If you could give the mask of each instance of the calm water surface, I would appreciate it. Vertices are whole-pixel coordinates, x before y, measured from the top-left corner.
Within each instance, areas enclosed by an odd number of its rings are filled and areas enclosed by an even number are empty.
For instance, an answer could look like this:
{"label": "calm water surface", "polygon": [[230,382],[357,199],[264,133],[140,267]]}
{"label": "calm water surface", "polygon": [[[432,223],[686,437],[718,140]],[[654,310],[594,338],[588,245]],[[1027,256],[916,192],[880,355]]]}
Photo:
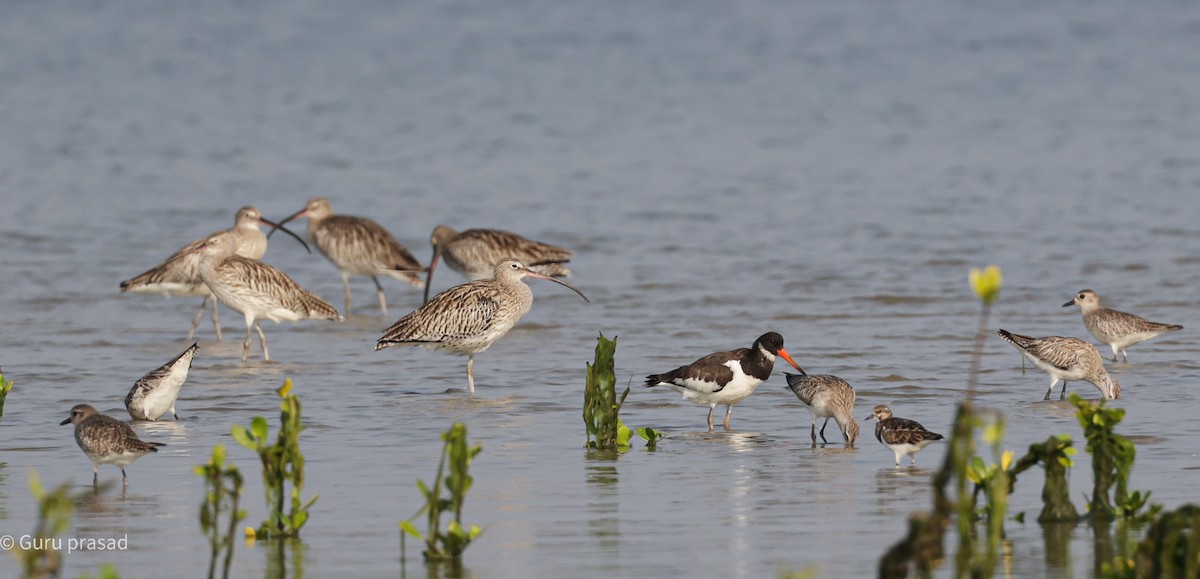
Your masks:
{"label": "calm water surface", "polygon": [[[902,536],[907,514],[929,507],[928,478],[946,448],[937,444],[919,455],[919,468],[892,468],[892,455],[867,433],[856,449],[810,446],[808,415],[776,375],[733,411],[733,432],[704,432],[705,409],[639,385],[643,377],[778,330],[806,371],[839,374],[858,389],[858,419],[879,402],[944,433],[963,394],[978,305],[967,289],[967,268],[997,263],[1006,283],[989,325],[1023,333],[1086,336],[1077,310],[1059,307],[1080,288],[1095,288],[1111,305],[1188,329],[1132,348],[1130,364],[1113,366],[1128,414],[1120,430],[1139,442],[1133,485],[1172,508],[1194,498],[1200,463],[1195,449],[1200,188],[1200,7],[1189,3],[962,3],[612,2],[504,2],[6,3],[0,25],[0,305],[0,364],[16,384],[0,421],[0,533],[20,536],[34,527],[27,472],[87,491],[90,467],[61,421],[81,401],[123,418],[122,398],[136,379],[180,351],[198,300],[119,294],[116,284],[152,266],[182,244],[228,225],[241,204],[281,219],[314,195],[329,196],[336,211],[374,217],[425,261],[433,226],[502,227],[577,250],[573,280],[594,302],[535,279],[536,306],[515,330],[476,360],[478,396],[467,399],[464,358],[417,350],[371,351],[380,330],[420,302],[419,291],[385,279],[392,314],[379,315],[369,281],[355,280],[355,307],[345,323],[266,324],[274,360],[239,364],[242,318],[224,309],[225,342],[201,325],[200,352],[177,407],[183,420],[135,425],[143,437],[169,446],[131,466],[128,493],[111,488],[79,503],[70,536],[128,536],[128,551],[70,553],[64,575],[94,574],[107,561],[133,576],[198,576],[209,560],[196,515],[203,487],[192,471],[237,423],[278,413],[274,389],[290,376],[304,403],[308,493],[320,493],[301,548],[281,571],[269,548],[239,546],[233,563],[237,577],[423,574],[416,549],[401,567],[397,523],[420,508],[414,480],[433,478],[441,431],[460,420],[482,446],[464,518],[487,529],[464,559],[473,576],[772,576],[780,569],[815,568],[821,577],[870,576],[884,550]],[[1007,416],[1006,447],[1018,452],[1056,432],[1082,438],[1067,404],[1040,400],[1048,381],[996,338],[988,338],[982,361],[981,402]],[[657,453],[637,447],[614,460],[586,453],[580,414],[585,369],[599,332],[618,337],[617,374],[633,384],[623,421],[668,432]],[[1063,530],[1009,522],[1011,576],[1087,577],[1110,554],[1086,527]],[[277,237],[265,259],[340,307],[341,281],[329,262]],[[252,526],[265,517],[256,457],[237,446],[230,455],[248,476],[244,503]],[[1010,512],[1040,510],[1040,471],[1021,477]],[[1078,507],[1090,488],[1089,462],[1082,454],[1070,481]],[[439,291],[461,280],[448,271],[433,281]],[[18,573],[14,558],[4,556],[0,577]],[[1073,382],[1071,390],[1096,398],[1094,387]]]}

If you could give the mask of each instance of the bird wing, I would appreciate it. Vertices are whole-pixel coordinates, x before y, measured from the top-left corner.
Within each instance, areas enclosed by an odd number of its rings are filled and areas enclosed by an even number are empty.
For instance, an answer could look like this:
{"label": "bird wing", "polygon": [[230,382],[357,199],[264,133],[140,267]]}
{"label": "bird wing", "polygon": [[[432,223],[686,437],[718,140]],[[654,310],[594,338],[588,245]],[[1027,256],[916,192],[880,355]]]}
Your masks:
{"label": "bird wing", "polygon": [[501,311],[501,292],[490,283],[469,283],[451,288],[437,295],[424,305],[401,318],[386,330],[378,341],[376,346],[389,343],[422,342],[441,342],[486,334],[495,326]]}
{"label": "bird wing", "polygon": [[665,383],[683,387],[700,392],[710,393],[719,391],[735,377],[729,362],[739,362],[751,352],[746,347],[735,351],[713,353],[699,359],[688,365],[679,367],[665,374],[647,376],[646,386],[651,386]]}
{"label": "bird wing", "polygon": [[876,435],[878,440],[891,444],[915,444],[927,440],[934,440],[943,439],[942,435],[931,432],[917,422],[909,419],[893,417],[882,421],[876,426]]}
{"label": "bird wing", "polygon": [[368,218],[348,215],[334,215],[323,220],[320,227],[314,232],[313,237],[320,251],[336,263],[346,260],[353,254],[355,263],[368,263],[380,270],[418,270],[422,267],[413,255],[397,241],[393,235],[378,223]]}
{"label": "bird wing", "polygon": [[1117,337],[1132,334],[1151,332],[1161,332],[1179,328],[1173,325],[1149,321],[1136,315],[1105,308],[1093,313],[1091,321],[1095,328],[1095,332],[1104,335]]}

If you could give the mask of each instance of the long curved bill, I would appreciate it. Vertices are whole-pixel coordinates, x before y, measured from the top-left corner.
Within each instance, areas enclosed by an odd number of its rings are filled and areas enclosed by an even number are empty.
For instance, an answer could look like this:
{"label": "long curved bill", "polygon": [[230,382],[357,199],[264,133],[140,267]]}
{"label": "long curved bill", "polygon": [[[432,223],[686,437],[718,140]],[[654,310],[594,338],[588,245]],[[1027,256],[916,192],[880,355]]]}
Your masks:
{"label": "long curved bill", "polygon": [[259,221],[264,224],[271,226],[271,228],[266,235],[269,238],[272,233],[277,229],[280,229],[301,243],[309,254],[312,253],[310,248],[302,238],[292,231],[283,225],[287,220],[276,223],[264,218],[260,218]]}
{"label": "long curved bill", "polygon": [[800,366],[796,363],[785,349],[780,348],[776,354],[782,358],[795,368],[801,372],[804,372]]}
{"label": "long curved bill", "polygon": [[423,303],[428,303],[431,287],[431,282],[434,270],[440,258],[440,251],[436,250],[433,253],[428,269],[427,277],[425,285]]}
{"label": "long curved bill", "polygon": [[526,276],[547,280],[561,285],[570,289],[582,297],[586,302],[590,303],[590,301],[579,289],[568,283],[559,279],[534,272],[530,270],[526,269]]}

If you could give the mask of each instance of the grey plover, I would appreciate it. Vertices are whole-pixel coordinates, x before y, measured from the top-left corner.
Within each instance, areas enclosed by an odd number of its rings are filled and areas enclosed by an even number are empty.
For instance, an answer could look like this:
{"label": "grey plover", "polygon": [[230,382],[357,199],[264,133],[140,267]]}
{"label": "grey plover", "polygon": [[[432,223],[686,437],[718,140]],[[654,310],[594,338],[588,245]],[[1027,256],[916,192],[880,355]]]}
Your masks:
{"label": "grey plover", "polygon": [[496,264],[506,258],[516,259],[527,265],[533,272],[554,277],[565,277],[570,275],[570,271],[564,264],[571,259],[572,252],[564,248],[528,239],[512,232],[493,229],[470,229],[460,232],[445,225],[437,225],[431,235],[430,242],[433,250],[425,285],[425,301],[428,301],[432,278],[436,266],[441,259],[447,266],[472,280],[485,279],[491,275]]}
{"label": "grey plover", "polygon": [[1076,304],[1080,306],[1085,327],[1099,341],[1110,346],[1114,355],[1113,362],[1118,362],[1118,354],[1128,363],[1126,348],[1133,345],[1168,332],[1182,330],[1184,326],[1148,321],[1138,316],[1101,306],[1100,296],[1092,289],[1083,289],[1074,298],[1063,305],[1065,308]]}
{"label": "grey plover", "polygon": [[78,404],[71,409],[70,417],[59,424],[75,424],[74,434],[77,444],[92,462],[94,475],[93,484],[98,485],[98,469],[101,464],[114,464],[121,468],[124,486],[129,483],[124,468],[147,453],[157,452],[157,447],[165,446],[164,443],[141,441],[129,424],[99,413],[94,407],[86,404]]}
{"label": "grey plover", "polygon": [[416,273],[426,271],[408,250],[396,240],[394,236],[380,224],[366,217],[334,214],[329,201],[324,197],[314,197],[307,202],[305,208],[280,221],[281,225],[302,216],[308,218],[308,234],[320,252],[340,271],[345,293],[345,311],[348,316],[351,306],[350,276],[369,276],[376,286],[379,305],[383,315],[387,313],[386,296],[377,276],[386,275],[420,288],[425,284]]}
{"label": "grey plover", "polygon": [[[191,242],[178,250],[158,265],[130,279],[120,282],[120,292],[147,293],[157,293],[167,296],[196,296],[204,298],[201,307],[194,318],[187,340],[192,340],[204,312],[212,298],[209,289],[198,276],[199,249],[207,237]],[[260,230],[260,225],[280,226],[262,217],[258,209],[252,206],[245,206],[236,211],[234,227],[221,231],[233,235],[237,241],[237,254],[259,260],[266,252],[268,245],[267,236]],[[212,312],[212,318],[217,342],[222,340],[219,315],[214,301]],[[302,244],[308,251],[308,246],[302,239],[289,229],[282,227],[284,231]]]}
{"label": "grey plover", "polygon": [[179,420],[175,407],[175,403],[182,387],[186,380],[199,345],[194,342],[191,346],[160,367],[148,373],[136,382],[125,399],[125,407],[133,419],[151,421],[157,420],[169,410],[176,420]]}
{"label": "grey plover", "polygon": [[770,376],[777,356],[781,357],[798,370],[803,372],[784,348],[784,338],[777,332],[768,332],[756,339],[750,347],[706,355],[692,363],[661,374],[648,375],[644,386],[651,387],[662,385],[670,387],[680,393],[684,399],[697,404],[706,404],[710,406],[707,421],[709,432],[714,430],[713,414],[716,406],[721,403],[727,407],[723,425],[729,431],[732,406],[746,399]]}
{"label": "grey plover", "polygon": [[281,271],[263,262],[236,255],[236,240],[230,235],[222,233],[208,238],[200,250],[202,257],[199,263],[199,275],[219,302],[244,315],[246,326],[246,337],[243,346],[242,362],[246,363],[252,342],[252,330],[257,330],[264,361],[269,360],[268,344],[260,324],[259,318],[278,322],[311,319],[322,319],[342,321],[343,317],[332,305],[302,287]]}
{"label": "grey plover", "polygon": [[894,453],[896,466],[900,466],[901,458],[906,455],[911,458],[911,466],[915,466],[915,454],[936,441],[945,438],[941,435],[930,431],[917,422],[909,419],[894,417],[890,408],[886,405],[881,404],[875,406],[871,415],[865,418],[866,421],[877,420],[875,427],[875,434],[877,439]]}
{"label": "grey plover", "polygon": [[416,346],[468,356],[467,371],[469,391],[474,394],[473,358],[475,354],[485,351],[497,340],[504,336],[532,307],[533,299],[532,291],[522,280],[526,277],[545,279],[567,287],[588,301],[587,297],[575,287],[563,281],[533,272],[518,260],[506,259],[496,265],[492,279],[472,281],[449,289],[437,295],[414,311],[402,317],[385,330],[374,347],[376,351],[395,346]]}
{"label": "grey plover", "polygon": [[814,444],[818,435],[816,425],[818,418],[825,418],[820,430],[821,442],[828,442],[824,435],[824,429],[831,417],[835,420],[847,443],[852,445],[859,436],[860,432],[859,426],[853,417],[853,410],[857,395],[851,385],[841,378],[831,375],[809,375],[805,373],[795,374],[785,372],[789,390],[809,409],[812,418],[811,437]]}
{"label": "grey plover", "polygon": [[1049,374],[1051,382],[1043,400],[1048,400],[1053,387],[1060,380],[1064,381],[1059,399],[1064,399],[1068,381],[1084,380],[1090,382],[1109,399],[1118,399],[1121,391],[1120,385],[1109,374],[1097,349],[1091,344],[1076,338],[1053,336],[1037,338],[1016,334],[1000,329],[997,333],[1003,339],[1013,345],[1038,368]]}

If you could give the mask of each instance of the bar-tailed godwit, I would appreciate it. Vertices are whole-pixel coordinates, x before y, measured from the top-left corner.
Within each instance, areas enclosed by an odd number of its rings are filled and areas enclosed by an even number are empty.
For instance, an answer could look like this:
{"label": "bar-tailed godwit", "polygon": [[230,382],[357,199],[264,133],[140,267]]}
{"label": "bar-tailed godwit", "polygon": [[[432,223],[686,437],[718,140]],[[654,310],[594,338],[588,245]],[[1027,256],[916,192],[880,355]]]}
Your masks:
{"label": "bar-tailed godwit", "polygon": [[1085,327],[1099,341],[1110,346],[1114,355],[1113,362],[1118,362],[1118,353],[1128,362],[1126,348],[1130,346],[1168,332],[1182,330],[1183,326],[1148,321],[1138,316],[1100,306],[1100,297],[1094,290],[1083,289],[1074,298],[1063,305],[1065,308],[1076,304],[1080,306]]}
{"label": "bar-tailed godwit", "polygon": [[713,413],[717,404],[724,404],[727,409],[723,423],[725,430],[730,430],[730,419],[733,406],[751,395],[760,384],[770,376],[776,357],[781,357],[798,370],[803,372],[783,347],[784,341],[782,336],[775,332],[768,332],[756,339],[751,347],[710,354],[699,359],[692,363],[665,373],[648,375],[645,383],[647,387],[665,385],[681,393],[684,399],[700,404],[707,404],[711,407],[707,417],[709,432],[714,430]]}
{"label": "bar-tailed godwit", "polygon": [[836,421],[848,444],[852,445],[859,436],[860,432],[859,426],[853,417],[853,410],[856,399],[856,393],[849,383],[839,377],[831,375],[823,375],[793,374],[785,372],[788,387],[809,410],[812,418],[811,437],[814,445],[817,437],[816,423],[818,418],[826,418],[820,430],[821,442],[828,442],[823,433],[830,417]]}
{"label": "bar-tailed godwit", "polygon": [[86,404],[78,404],[71,409],[70,416],[59,424],[75,424],[74,436],[78,445],[92,462],[94,475],[93,484],[98,485],[98,469],[101,464],[113,464],[122,468],[123,484],[127,486],[127,476],[124,468],[147,453],[157,452],[157,447],[166,445],[162,443],[141,441],[129,424],[99,413],[94,407]]}
{"label": "bar-tailed godwit", "polygon": [[890,408],[886,405],[881,404],[874,407],[872,414],[864,420],[877,420],[875,431],[876,438],[894,453],[896,467],[900,466],[901,457],[908,455],[911,459],[911,466],[915,466],[915,454],[936,441],[945,438],[940,434],[934,433],[928,430],[920,424],[912,420],[894,417]]}
{"label": "bar-tailed godwit", "polygon": [[1060,380],[1064,381],[1059,399],[1064,399],[1068,381],[1084,380],[1093,384],[1109,399],[1119,398],[1121,390],[1120,385],[1109,374],[1097,349],[1091,344],[1075,338],[1055,336],[1037,338],[1016,334],[1000,329],[998,336],[1013,345],[1038,368],[1049,374],[1051,382],[1043,400],[1048,400],[1053,387]]}
{"label": "bar-tailed godwit", "polygon": [[[156,293],[168,296],[199,296],[204,298],[200,309],[194,317],[187,339],[192,340],[206,307],[211,300],[211,293],[198,275],[199,247],[214,233],[185,245],[155,267],[120,283],[121,292]],[[217,233],[228,233],[236,236],[237,254],[253,259],[261,259],[268,247],[267,236],[260,230],[260,225],[279,227],[276,223],[263,218],[258,209],[252,206],[245,206],[236,211],[234,227]],[[214,302],[212,312],[215,335],[219,342],[222,338],[219,315]],[[283,228],[285,232],[298,240],[308,250],[307,244],[291,230]]]}
{"label": "bar-tailed godwit", "polygon": [[426,280],[424,300],[428,301],[434,269],[441,259],[448,267],[464,275],[470,280],[485,279],[492,275],[496,264],[506,258],[516,259],[527,265],[530,270],[543,275],[558,277],[570,276],[570,271],[564,264],[570,260],[573,252],[560,247],[528,239],[517,234],[502,230],[490,229],[470,229],[460,232],[445,225],[438,225],[432,232],[430,240],[433,251]]}
{"label": "bar-tailed godwit", "polygon": [[175,403],[182,387],[186,380],[199,345],[194,342],[191,346],[160,367],[148,373],[136,382],[125,399],[125,407],[133,419],[151,421],[157,420],[169,410],[176,420],[179,420],[175,407]]}
{"label": "bar-tailed godwit", "polygon": [[416,273],[426,271],[407,249],[402,246],[388,230],[370,218],[348,215],[334,214],[327,197],[314,197],[307,202],[305,208],[280,221],[281,225],[302,216],[308,218],[308,234],[320,252],[340,271],[345,293],[345,310],[348,316],[351,306],[351,295],[349,281],[351,276],[370,276],[377,288],[377,295],[381,311],[386,316],[387,310],[386,296],[377,276],[386,275],[420,288],[424,283]]}
{"label": "bar-tailed godwit", "polygon": [[384,331],[374,347],[375,351],[394,346],[416,346],[468,356],[467,375],[470,394],[474,394],[473,355],[484,351],[511,329],[521,317],[531,309],[533,298],[532,290],[522,281],[526,277],[544,279],[563,285],[578,294],[586,301],[591,301],[575,287],[561,280],[533,272],[517,259],[505,259],[495,266],[492,279],[472,281],[449,289],[437,295],[417,309],[401,318]]}
{"label": "bar-tailed godwit", "polygon": [[252,342],[252,329],[258,332],[264,361],[269,360],[268,344],[259,322],[260,318],[277,322],[310,319],[325,319],[341,321],[343,318],[333,306],[302,287],[281,271],[261,261],[236,255],[236,241],[230,234],[220,233],[207,239],[200,250],[201,256],[197,272],[219,302],[242,314],[246,322],[246,337],[244,342],[242,361],[246,363]]}

